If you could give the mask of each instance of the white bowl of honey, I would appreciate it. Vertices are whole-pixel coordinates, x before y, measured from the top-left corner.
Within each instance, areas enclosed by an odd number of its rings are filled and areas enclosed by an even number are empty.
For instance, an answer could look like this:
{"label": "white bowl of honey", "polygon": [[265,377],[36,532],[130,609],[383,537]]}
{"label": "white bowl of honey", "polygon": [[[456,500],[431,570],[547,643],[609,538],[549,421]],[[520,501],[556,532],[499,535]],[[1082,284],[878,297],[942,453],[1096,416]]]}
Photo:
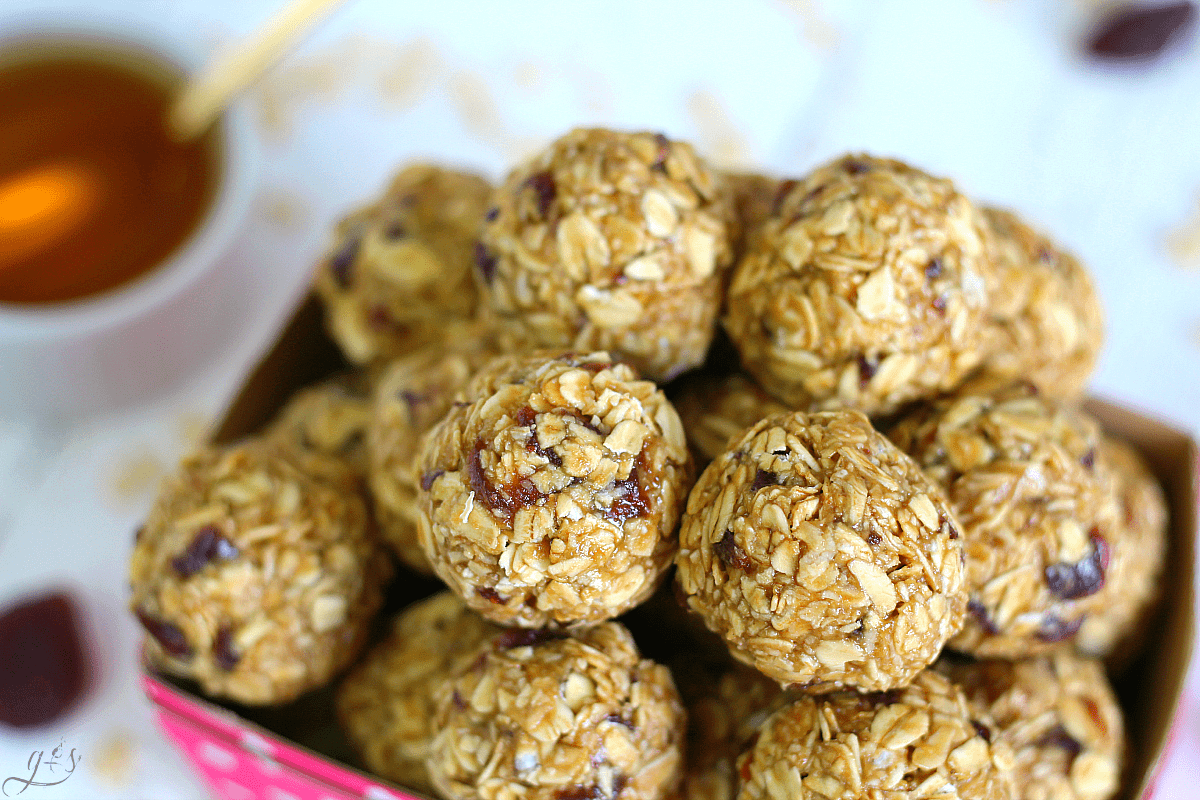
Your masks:
{"label": "white bowl of honey", "polygon": [[237,290],[222,264],[248,216],[255,184],[254,140],[243,110],[234,105],[206,134],[191,142],[174,141],[166,125],[167,108],[187,73],[199,65],[200,57],[186,46],[143,31],[42,21],[34,27],[6,28],[0,44],[0,414],[69,418],[103,411],[150,396],[175,384],[212,352],[235,323]]}

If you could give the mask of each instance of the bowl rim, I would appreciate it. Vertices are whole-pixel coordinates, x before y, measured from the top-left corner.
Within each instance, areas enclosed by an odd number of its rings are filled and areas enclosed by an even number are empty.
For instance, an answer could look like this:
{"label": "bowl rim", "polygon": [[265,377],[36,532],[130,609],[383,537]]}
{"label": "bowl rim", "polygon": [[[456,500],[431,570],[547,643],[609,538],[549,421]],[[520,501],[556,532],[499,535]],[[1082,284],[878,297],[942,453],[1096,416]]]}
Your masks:
{"label": "bowl rim", "polygon": [[[221,130],[218,184],[206,212],[181,245],[145,273],[102,293],[78,299],[46,304],[0,303],[0,340],[42,339],[75,336],[117,326],[165,304],[217,266],[250,212],[258,179],[256,140],[245,99],[235,101],[218,120]],[[5,26],[0,46],[41,40],[77,45],[84,49],[113,49],[137,54],[186,74],[203,62],[202,49],[132,20],[110,21],[99,19],[74,20],[50,13],[26,18]]]}

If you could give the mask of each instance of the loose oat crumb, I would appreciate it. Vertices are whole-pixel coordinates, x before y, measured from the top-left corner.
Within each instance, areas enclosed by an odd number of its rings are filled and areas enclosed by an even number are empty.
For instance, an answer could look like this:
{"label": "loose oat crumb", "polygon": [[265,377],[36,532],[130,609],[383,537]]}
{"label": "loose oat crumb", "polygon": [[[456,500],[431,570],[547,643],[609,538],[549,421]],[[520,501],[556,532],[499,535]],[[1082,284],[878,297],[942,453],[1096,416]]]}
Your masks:
{"label": "loose oat crumb", "polygon": [[155,490],[166,473],[166,466],[158,455],[148,449],[142,449],[122,456],[114,467],[110,495],[117,504],[124,506],[136,503]]}

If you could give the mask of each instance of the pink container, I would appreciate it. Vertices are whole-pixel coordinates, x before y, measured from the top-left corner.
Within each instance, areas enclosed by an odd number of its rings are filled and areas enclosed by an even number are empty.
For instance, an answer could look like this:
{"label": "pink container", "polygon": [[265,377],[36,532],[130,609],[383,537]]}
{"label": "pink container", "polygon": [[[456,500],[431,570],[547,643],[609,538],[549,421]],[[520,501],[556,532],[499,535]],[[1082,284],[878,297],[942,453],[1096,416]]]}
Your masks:
{"label": "pink container", "polygon": [[[1103,401],[1088,400],[1088,407],[1107,431],[1126,440],[1139,449],[1162,484],[1171,513],[1170,552],[1162,582],[1164,607],[1150,634],[1145,652],[1116,685],[1125,715],[1131,745],[1122,800],[1149,800],[1176,735],[1177,716],[1195,634],[1193,615],[1193,569],[1197,528],[1198,462],[1196,443],[1186,434],[1159,421]],[[429,800],[318,753],[146,672],[141,681],[165,733],[195,766],[217,799],[224,800]],[[343,367],[338,351],[324,335],[316,302],[311,298],[296,313],[277,342],[242,388],[213,437],[215,441],[231,441],[258,430],[297,388]]]}
{"label": "pink container", "polygon": [[422,796],[409,793],[317,754],[241,718],[232,712],[188,694],[150,674],[144,672],[141,679],[143,689],[154,704],[157,719],[164,732],[193,764],[215,797],[225,800],[426,800]]}

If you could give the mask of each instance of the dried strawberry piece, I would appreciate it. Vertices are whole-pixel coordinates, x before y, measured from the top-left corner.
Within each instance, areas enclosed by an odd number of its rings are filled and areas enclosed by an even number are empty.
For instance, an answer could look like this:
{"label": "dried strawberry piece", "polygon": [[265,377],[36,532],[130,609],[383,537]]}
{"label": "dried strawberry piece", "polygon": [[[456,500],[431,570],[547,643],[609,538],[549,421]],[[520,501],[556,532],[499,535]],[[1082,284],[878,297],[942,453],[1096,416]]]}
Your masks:
{"label": "dried strawberry piece", "polygon": [[214,525],[206,525],[197,531],[187,549],[181,554],[172,560],[172,567],[181,578],[187,578],[201,571],[210,563],[217,560],[233,560],[239,555],[239,549],[231,542],[222,536]]}
{"label": "dried strawberry piece", "polygon": [[89,674],[75,603],[67,594],[59,592],[36,597],[11,606],[0,615],[0,723],[19,728],[48,724],[58,719],[71,708],[87,689]]}
{"label": "dried strawberry piece", "polygon": [[1088,42],[1088,50],[1093,57],[1106,60],[1133,61],[1148,61],[1166,50],[1168,46],[1191,32],[1195,25],[1197,15],[1195,4],[1191,2],[1177,2],[1156,6],[1127,6],[1119,8],[1100,25]]}

